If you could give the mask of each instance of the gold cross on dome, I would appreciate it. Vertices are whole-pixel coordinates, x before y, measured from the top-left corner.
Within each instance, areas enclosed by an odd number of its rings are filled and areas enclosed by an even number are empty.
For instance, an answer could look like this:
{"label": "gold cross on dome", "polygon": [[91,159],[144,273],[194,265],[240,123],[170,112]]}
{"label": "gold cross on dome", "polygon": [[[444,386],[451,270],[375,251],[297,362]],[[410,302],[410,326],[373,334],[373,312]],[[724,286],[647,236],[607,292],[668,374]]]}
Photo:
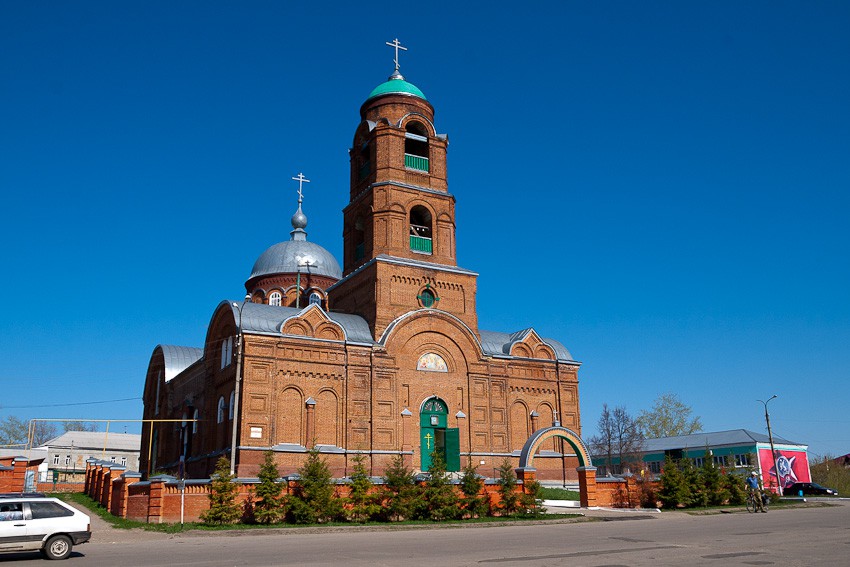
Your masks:
{"label": "gold cross on dome", "polygon": [[303,199],[303,195],[302,191],[303,187],[303,183],[308,183],[311,181],[302,175],[304,173],[300,173],[295,177],[290,178],[299,182],[298,194],[299,196],[299,203],[301,203]]}
{"label": "gold cross on dome", "polygon": [[390,42],[384,42],[389,46],[395,48],[395,55],[394,59],[395,67],[395,71],[398,72],[399,70],[399,61],[398,56],[400,51],[398,50],[407,51],[407,48],[402,46],[397,38]]}

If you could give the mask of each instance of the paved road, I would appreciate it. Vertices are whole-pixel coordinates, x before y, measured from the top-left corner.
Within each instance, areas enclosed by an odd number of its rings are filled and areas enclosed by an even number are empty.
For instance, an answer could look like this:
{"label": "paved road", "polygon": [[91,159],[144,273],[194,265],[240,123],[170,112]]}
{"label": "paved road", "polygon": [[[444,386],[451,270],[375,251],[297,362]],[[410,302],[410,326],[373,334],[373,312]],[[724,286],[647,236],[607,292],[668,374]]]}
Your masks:
{"label": "paved road", "polygon": [[[366,531],[345,529],[307,533],[294,529],[254,532],[193,533],[174,536],[147,532],[142,533],[102,530],[90,543],[79,547],[65,565],[137,567],[155,565],[192,566],[241,566],[290,565],[396,567],[400,565],[429,566],[529,567],[563,565],[596,567],[680,565],[775,565],[786,567],[801,565],[846,565],[850,549],[850,501],[828,507],[771,510],[767,515],[742,513],[695,516],[678,513],[647,515],[625,513],[613,516],[624,521],[473,527]],[[0,555],[0,562],[14,559],[14,565],[44,565],[44,561],[28,554]]]}

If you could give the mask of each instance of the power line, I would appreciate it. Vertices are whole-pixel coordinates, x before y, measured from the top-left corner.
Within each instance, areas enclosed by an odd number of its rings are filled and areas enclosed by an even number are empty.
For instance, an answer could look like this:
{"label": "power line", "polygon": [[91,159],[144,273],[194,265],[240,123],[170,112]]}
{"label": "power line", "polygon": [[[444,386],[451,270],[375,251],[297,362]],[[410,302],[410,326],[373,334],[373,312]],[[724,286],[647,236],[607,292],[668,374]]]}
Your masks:
{"label": "power line", "polygon": [[63,407],[89,405],[138,400],[142,397],[134,397],[132,398],[116,399],[110,400],[86,402],[70,403],[56,404],[34,405],[5,406],[0,406],[0,409],[25,409],[38,408]]}

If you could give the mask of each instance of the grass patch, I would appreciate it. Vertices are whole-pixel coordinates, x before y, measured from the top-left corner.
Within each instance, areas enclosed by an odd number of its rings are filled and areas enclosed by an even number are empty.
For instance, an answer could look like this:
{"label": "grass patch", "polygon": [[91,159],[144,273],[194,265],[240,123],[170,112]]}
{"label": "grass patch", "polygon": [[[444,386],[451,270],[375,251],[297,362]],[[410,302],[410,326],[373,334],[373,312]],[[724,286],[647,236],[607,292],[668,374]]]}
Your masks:
{"label": "grass patch", "polygon": [[458,525],[474,523],[498,523],[515,521],[555,520],[582,517],[582,514],[547,514],[539,516],[527,515],[519,515],[507,517],[487,517],[455,521],[438,522],[432,521],[373,522],[363,523],[339,522],[307,525],[282,523],[265,525],[257,524],[235,524],[215,526],[194,522],[182,524],[174,523],[151,524],[138,521],[119,518],[109,513],[102,505],[83,493],[58,493],[49,495],[72,504],[76,504],[89,510],[114,527],[120,529],[143,529],[149,531],[168,533],[177,533],[193,530],[213,531],[230,530],[255,530],[289,528],[293,529],[325,526],[330,527],[352,526],[365,527],[390,526],[445,525]]}
{"label": "grass patch", "polygon": [[542,498],[546,500],[573,500],[577,501],[580,500],[580,495],[578,491],[568,490],[561,488],[543,487],[541,490]]}

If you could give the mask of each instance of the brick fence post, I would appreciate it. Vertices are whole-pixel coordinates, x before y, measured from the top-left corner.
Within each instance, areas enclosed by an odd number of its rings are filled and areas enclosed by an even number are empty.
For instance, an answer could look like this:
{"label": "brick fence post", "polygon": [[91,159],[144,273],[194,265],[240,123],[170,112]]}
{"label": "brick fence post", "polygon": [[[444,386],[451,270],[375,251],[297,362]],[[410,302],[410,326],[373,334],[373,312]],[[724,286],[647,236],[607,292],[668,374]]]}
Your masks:
{"label": "brick fence post", "polygon": [[126,467],[120,466],[113,466],[110,470],[109,481],[107,489],[108,490],[106,508],[110,513],[117,516],[118,515],[113,508],[115,507],[115,499],[116,483],[122,482],[121,475],[126,471]]}
{"label": "brick fence post", "polygon": [[149,494],[147,518],[147,523],[162,523],[162,519],[164,508],[165,481],[161,478],[151,479]]}
{"label": "brick fence post", "polygon": [[116,508],[118,512],[114,515],[126,519],[128,514],[129,492],[130,485],[140,481],[142,476],[141,473],[135,472],[124,472],[121,476],[121,485]]}
{"label": "brick fence post", "polygon": [[577,467],[579,479],[580,491],[580,503],[582,507],[597,507],[596,486],[596,467],[585,467]]}

